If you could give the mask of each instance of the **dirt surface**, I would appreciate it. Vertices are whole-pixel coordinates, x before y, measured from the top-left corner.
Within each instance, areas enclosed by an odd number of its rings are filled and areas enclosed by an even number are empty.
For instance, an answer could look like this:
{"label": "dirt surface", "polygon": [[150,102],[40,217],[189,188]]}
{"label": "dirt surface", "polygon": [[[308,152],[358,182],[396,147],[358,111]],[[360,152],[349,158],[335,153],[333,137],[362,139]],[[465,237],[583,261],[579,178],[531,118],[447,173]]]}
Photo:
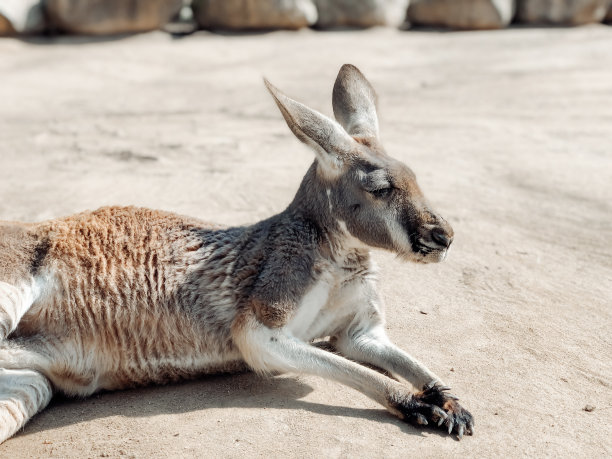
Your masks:
{"label": "dirt surface", "polygon": [[359,32],[286,32],[228,36],[201,33],[178,40],[159,33],[110,40],[62,39],[50,44],[0,39],[0,219],[36,221],[110,204],[130,204],[166,209],[228,224],[249,223],[279,211],[289,203],[313,156],[293,138],[260,80],[263,75],[298,100],[331,115],[331,88],[340,65],[348,61],[360,67],[379,91],[382,138],[388,151],[413,167],[427,196],[455,228],[456,238],[447,262],[433,266],[403,264],[388,253],[374,253],[381,267],[381,287],[387,304],[389,336],[447,381],[476,419],[476,434],[459,442],[444,434],[403,424],[364,396],[339,384],[313,377],[284,376],[267,380],[251,374],[207,377],[183,384],[96,395],[89,400],[59,400],[33,419],[21,433],[0,446],[0,457],[397,457],[498,456],[603,457],[612,455],[612,126],[612,27],[593,26],[569,29],[514,29],[492,32],[447,33],[407,32],[381,29]]}

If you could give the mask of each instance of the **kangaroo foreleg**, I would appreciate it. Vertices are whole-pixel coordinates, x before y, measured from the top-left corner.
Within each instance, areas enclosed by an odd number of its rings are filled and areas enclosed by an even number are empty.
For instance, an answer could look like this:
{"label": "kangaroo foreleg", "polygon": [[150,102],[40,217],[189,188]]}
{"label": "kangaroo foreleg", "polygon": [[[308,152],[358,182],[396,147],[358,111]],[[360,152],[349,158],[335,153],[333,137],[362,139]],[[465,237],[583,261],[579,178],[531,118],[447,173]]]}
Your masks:
{"label": "kangaroo foreleg", "polygon": [[270,373],[275,372],[291,372],[316,375],[342,383],[363,393],[384,406],[395,415],[404,420],[419,424],[444,420],[447,414],[437,406],[423,402],[414,397],[405,386],[377,372],[342,357],[317,348],[301,341],[287,334],[281,329],[271,329],[260,324],[253,320],[234,331],[235,341],[245,360],[255,371]]}
{"label": "kangaroo foreleg", "polygon": [[460,439],[464,433],[473,434],[474,424],[472,415],[459,404],[456,397],[447,393],[448,387],[444,385],[441,379],[420,362],[393,344],[388,338],[381,323],[379,323],[371,328],[359,328],[360,332],[356,334],[344,334],[337,338],[336,346],[341,353],[351,359],[377,366],[407,380],[416,388],[421,389],[414,397],[428,404],[433,404],[444,409],[447,415],[445,422],[450,434],[455,429]]}
{"label": "kangaroo foreleg", "polygon": [[382,325],[378,325],[354,335],[347,334],[339,336],[336,345],[339,351],[348,358],[377,366],[408,381],[416,388],[421,389],[427,384],[433,382],[444,385],[441,379],[419,361],[392,343],[387,336]]}

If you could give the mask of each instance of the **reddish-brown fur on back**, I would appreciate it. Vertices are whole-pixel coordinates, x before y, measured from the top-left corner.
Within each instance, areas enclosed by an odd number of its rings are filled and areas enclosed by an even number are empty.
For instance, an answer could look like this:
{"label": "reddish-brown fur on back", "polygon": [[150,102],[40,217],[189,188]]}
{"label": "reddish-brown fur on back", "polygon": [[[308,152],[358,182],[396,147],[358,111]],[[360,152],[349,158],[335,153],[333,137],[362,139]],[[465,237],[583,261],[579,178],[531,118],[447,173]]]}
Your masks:
{"label": "reddish-brown fur on back", "polygon": [[[115,388],[179,379],[207,369],[208,365],[200,356],[225,354],[231,347],[226,336],[218,342],[192,318],[184,304],[185,289],[190,281],[189,277],[202,261],[202,240],[196,232],[215,228],[196,219],[153,210],[130,207],[109,207],[39,224],[31,230],[38,240],[49,240],[47,251],[39,269],[41,276],[47,276],[47,292],[37,300],[23,317],[15,333],[16,338],[37,334],[44,335],[49,346],[80,354],[81,365],[75,370],[73,362],[57,361],[52,366],[52,373],[56,378],[56,384],[77,385],[82,382],[86,393],[95,378],[100,388]],[[224,359],[211,358],[210,365],[221,370]]]}

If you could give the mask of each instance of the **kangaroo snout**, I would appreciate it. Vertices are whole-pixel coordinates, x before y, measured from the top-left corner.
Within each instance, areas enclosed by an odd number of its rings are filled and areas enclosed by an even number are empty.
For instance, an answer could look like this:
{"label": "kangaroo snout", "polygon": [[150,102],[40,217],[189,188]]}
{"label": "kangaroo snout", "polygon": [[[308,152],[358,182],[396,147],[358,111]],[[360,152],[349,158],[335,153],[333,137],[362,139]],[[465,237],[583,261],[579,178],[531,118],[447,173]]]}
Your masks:
{"label": "kangaroo snout", "polygon": [[417,252],[426,257],[418,261],[431,262],[436,262],[443,261],[446,257],[446,253],[453,241],[454,235],[452,227],[442,218],[436,218],[435,222],[423,225],[419,228],[416,248]]}
{"label": "kangaroo snout", "polygon": [[453,240],[453,232],[449,225],[446,225],[446,228],[442,226],[438,226],[433,228],[430,233],[431,240],[436,244],[442,248],[449,248]]}

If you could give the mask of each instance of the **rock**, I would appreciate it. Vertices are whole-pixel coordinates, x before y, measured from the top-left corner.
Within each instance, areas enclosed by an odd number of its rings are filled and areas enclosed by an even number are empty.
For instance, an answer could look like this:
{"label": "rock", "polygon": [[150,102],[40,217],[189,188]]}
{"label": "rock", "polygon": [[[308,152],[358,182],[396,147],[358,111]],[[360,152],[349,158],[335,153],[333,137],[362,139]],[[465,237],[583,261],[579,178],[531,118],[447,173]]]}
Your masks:
{"label": "rock", "polygon": [[517,22],[533,24],[576,25],[597,22],[601,22],[605,17],[611,2],[608,0],[518,0],[517,15]]}
{"label": "rock", "polygon": [[604,19],[604,22],[612,24],[612,2],[608,10],[607,14]]}
{"label": "rock", "polygon": [[319,28],[354,27],[393,26],[400,26],[405,20],[409,0],[362,0],[358,1],[350,0],[315,0],[319,18],[316,25]]}
{"label": "rock", "polygon": [[193,16],[193,11],[190,5],[184,5],[176,16],[163,27],[163,30],[175,36],[187,35],[195,32],[199,28]]}
{"label": "rock", "polygon": [[2,0],[0,3],[0,36],[4,35],[23,34],[33,34],[41,32],[45,29],[45,22],[41,0]]}
{"label": "rock", "polygon": [[62,31],[79,34],[98,35],[106,35],[154,30],[162,27],[179,12],[183,4],[183,0],[46,0],[46,6],[49,18],[54,27]]}
{"label": "rock", "polygon": [[408,19],[411,24],[418,25],[447,27],[457,29],[497,29],[505,27],[511,22],[515,11],[515,0],[412,0],[408,9]]}
{"label": "rock", "polygon": [[11,25],[11,24],[4,16],[0,15],[0,36],[6,36],[13,35],[15,32]]}
{"label": "rock", "polygon": [[8,19],[6,19],[0,12],[0,36],[7,36],[12,35],[16,32],[15,31]]}
{"label": "rock", "polygon": [[216,29],[297,29],[314,24],[317,18],[317,11],[312,0],[194,0],[192,5],[197,23],[203,28]]}

